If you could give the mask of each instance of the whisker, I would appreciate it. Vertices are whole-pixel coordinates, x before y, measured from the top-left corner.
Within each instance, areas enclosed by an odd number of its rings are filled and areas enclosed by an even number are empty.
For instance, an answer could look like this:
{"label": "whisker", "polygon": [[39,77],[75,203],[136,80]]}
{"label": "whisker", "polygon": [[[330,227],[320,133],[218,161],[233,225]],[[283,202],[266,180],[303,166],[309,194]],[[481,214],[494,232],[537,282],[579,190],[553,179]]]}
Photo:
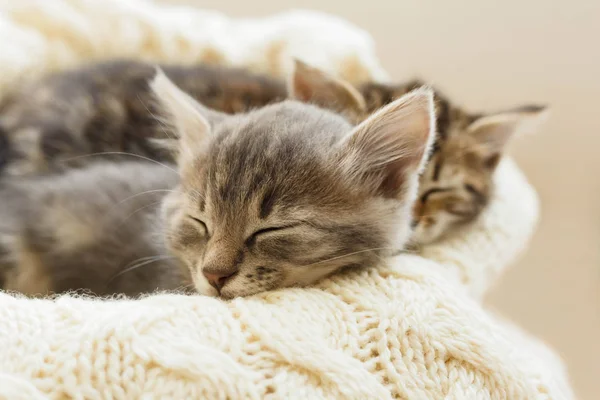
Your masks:
{"label": "whisker", "polygon": [[[150,190],[135,194],[128,197],[111,206],[107,213],[112,213],[117,211],[118,207],[122,205],[125,202],[138,196],[146,194],[161,192],[173,192],[173,190],[167,189],[156,189],[154,190]],[[132,212],[123,219],[117,226],[117,228],[122,226],[129,218],[138,212],[144,209],[160,203],[162,202],[162,199],[159,201],[144,205]]]}
{"label": "whisker", "polygon": [[192,282],[191,284],[185,285],[180,286],[174,289],[175,292],[184,292],[190,289],[194,289],[194,285]]}
{"label": "whisker", "polygon": [[[151,116],[154,118],[161,130],[168,138],[178,141],[179,140],[175,135],[171,135],[166,127],[172,125],[171,123],[167,122],[164,118],[153,113],[148,107],[141,97],[138,94],[138,98],[145,108],[149,114]],[[188,156],[193,157],[193,153],[191,149],[187,147],[183,147],[182,149],[187,152]]]}
{"label": "whisker", "polygon": [[125,202],[138,196],[140,196],[146,194],[161,192],[175,192],[174,190],[170,189],[156,189],[152,190],[149,190],[138,193],[130,196],[118,202],[117,205],[119,205]]}
{"label": "whisker", "polygon": [[97,153],[93,153],[84,155],[76,156],[59,160],[62,161],[70,161],[83,158],[96,156],[109,155],[122,155],[135,157],[149,161],[164,167],[178,175],[179,175],[179,172],[173,168],[172,168],[165,164],[147,157],[132,153],[122,152],[99,152]]}
{"label": "whisker", "polygon": [[[161,117],[156,115],[151,111],[149,109],[146,104],[142,100],[142,103],[150,115],[154,118],[157,123],[158,128],[159,127],[166,137],[175,141],[179,141],[178,137],[169,133],[170,129],[167,128],[173,124]],[[188,156],[193,158],[193,154],[192,150],[188,147],[179,147],[180,150],[186,151]]]}
{"label": "whisker", "polygon": [[163,257],[171,257],[173,256],[160,255],[156,255],[154,256],[148,256],[139,258],[127,264],[125,267],[126,268],[130,267],[137,264],[137,263],[141,262],[158,258]]}
{"label": "whisker", "polygon": [[194,188],[188,188],[189,193],[194,196],[194,197],[196,201],[201,200],[205,200],[206,198],[206,196],[204,195],[198,190]]}
{"label": "whisker", "polygon": [[177,289],[181,289],[192,288],[194,285],[194,283],[190,283],[186,285],[182,285],[177,288]]}
{"label": "whisker", "polygon": [[122,270],[110,278],[107,283],[107,286],[118,277],[126,273],[131,271],[153,263],[159,261],[175,258],[172,256],[153,256],[151,257],[144,257],[134,261],[135,264],[129,267]]}
{"label": "whisker", "polygon": [[125,217],[117,227],[119,228],[120,227],[130,218],[138,212],[139,212],[145,209],[156,205],[161,203],[163,201],[157,201],[140,207]]}
{"label": "whisker", "polygon": [[172,139],[176,139],[176,137],[171,135],[165,127],[165,126],[170,125],[163,117],[152,112],[142,97],[138,94],[137,97],[140,102],[144,107],[148,113],[158,124],[163,132],[168,137]]}
{"label": "whisker", "polygon": [[394,250],[397,248],[391,247],[382,247],[378,248],[373,248],[349,253],[344,255],[333,257],[328,259],[305,265],[302,267],[308,267],[327,262],[336,260],[354,255],[358,254],[372,251],[385,250]]}

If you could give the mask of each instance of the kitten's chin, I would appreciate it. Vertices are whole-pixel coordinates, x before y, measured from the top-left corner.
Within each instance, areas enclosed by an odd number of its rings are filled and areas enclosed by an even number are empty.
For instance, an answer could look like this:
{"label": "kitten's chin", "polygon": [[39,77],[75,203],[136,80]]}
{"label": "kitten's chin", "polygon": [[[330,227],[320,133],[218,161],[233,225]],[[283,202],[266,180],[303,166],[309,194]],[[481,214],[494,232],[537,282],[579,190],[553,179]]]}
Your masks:
{"label": "kitten's chin", "polygon": [[211,297],[218,297],[219,295],[218,291],[210,284],[204,276],[200,273],[195,275],[193,281],[194,279],[194,286],[196,290],[199,294]]}
{"label": "kitten's chin", "polygon": [[303,287],[311,285],[333,274],[339,270],[342,269],[343,265],[338,265],[322,266],[320,265],[313,269],[308,268],[306,269],[301,267],[290,271],[286,274],[286,278],[282,283],[281,287]]}

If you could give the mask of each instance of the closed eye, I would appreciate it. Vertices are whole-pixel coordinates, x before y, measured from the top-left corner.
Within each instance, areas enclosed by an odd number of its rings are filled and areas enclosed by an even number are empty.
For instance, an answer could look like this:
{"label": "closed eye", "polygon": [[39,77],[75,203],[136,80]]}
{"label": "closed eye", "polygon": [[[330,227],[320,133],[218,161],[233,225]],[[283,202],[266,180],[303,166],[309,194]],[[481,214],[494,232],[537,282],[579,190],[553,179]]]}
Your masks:
{"label": "closed eye", "polygon": [[428,190],[421,196],[420,200],[423,204],[424,203],[428,200],[428,197],[436,193],[440,193],[447,192],[453,190],[450,188],[434,188],[429,190]]}
{"label": "closed eye", "polygon": [[477,192],[477,191],[473,185],[469,184],[464,184],[465,188],[467,191],[472,193]]}
{"label": "closed eye", "polygon": [[457,200],[457,201],[446,204],[445,209],[447,213],[463,218],[469,218],[473,216],[477,213],[477,209],[473,206],[472,202],[461,200]]}
{"label": "closed eye", "polygon": [[465,190],[475,197],[478,201],[482,202],[485,201],[486,196],[474,186],[470,184],[465,184],[464,186]]}
{"label": "closed eye", "polygon": [[194,223],[202,228],[207,235],[208,233],[208,229],[206,224],[201,220],[195,217],[191,216],[188,217],[194,222]]}
{"label": "closed eye", "polygon": [[253,233],[246,241],[246,245],[251,245],[255,243],[257,237],[263,235],[288,229],[293,228],[298,226],[300,224],[293,224],[295,225],[290,225],[280,226],[270,227],[258,230]]}

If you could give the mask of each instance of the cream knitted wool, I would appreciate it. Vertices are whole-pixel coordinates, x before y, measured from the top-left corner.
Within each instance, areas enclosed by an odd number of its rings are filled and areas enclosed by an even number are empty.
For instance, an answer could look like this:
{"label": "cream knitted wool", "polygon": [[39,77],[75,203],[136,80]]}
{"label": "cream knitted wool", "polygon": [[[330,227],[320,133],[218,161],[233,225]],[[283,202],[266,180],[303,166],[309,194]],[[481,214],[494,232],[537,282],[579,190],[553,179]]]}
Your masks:
{"label": "cream knitted wool", "polygon": [[[507,159],[496,174],[498,189],[492,204],[479,221],[452,238],[424,250],[420,255],[403,255],[381,265],[335,276],[310,289],[290,289],[227,302],[199,296],[157,295],[138,301],[98,301],[65,296],[52,301],[27,299],[0,293],[0,399],[114,398],[233,398],[464,399],[519,399],[540,398],[567,399],[572,397],[561,362],[544,346],[482,310],[476,300],[525,245],[535,225],[538,207],[535,194],[513,163]],[[209,61],[246,66],[280,76],[286,71],[291,54],[357,82],[367,79],[385,79],[367,34],[339,19],[316,13],[294,12],[260,20],[232,20],[216,13],[160,6],[136,0],[10,0],[0,4],[0,35],[11,40],[0,43],[0,90],[24,77],[94,59],[125,55],[181,62]]]}

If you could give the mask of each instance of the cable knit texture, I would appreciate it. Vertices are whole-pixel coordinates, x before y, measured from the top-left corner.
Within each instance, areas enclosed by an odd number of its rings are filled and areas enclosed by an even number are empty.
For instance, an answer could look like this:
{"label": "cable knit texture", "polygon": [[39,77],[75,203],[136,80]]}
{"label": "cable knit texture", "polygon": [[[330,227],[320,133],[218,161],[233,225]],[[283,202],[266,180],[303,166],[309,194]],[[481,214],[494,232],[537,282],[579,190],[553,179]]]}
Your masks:
{"label": "cable knit texture", "polygon": [[[416,254],[405,254],[375,266],[336,275],[309,289],[288,289],[226,302],[208,297],[159,294],[138,301],[124,300],[104,301],[66,296],[50,300],[34,300],[0,292],[0,399],[79,399],[260,399],[264,398],[343,399],[565,399],[573,398],[560,360],[544,345],[482,309],[478,301],[504,267],[511,263],[530,238],[537,218],[537,196],[513,163],[508,159],[498,168],[496,196],[480,220],[445,240]],[[387,77],[378,63],[370,35],[337,18],[317,13],[296,11],[262,19],[233,20],[215,12],[163,6],[137,0],[9,0],[1,3],[0,36],[7,39],[0,44],[0,88],[4,93],[15,83],[43,72],[91,60],[119,56],[134,56],[152,60],[190,63],[200,61],[243,66],[284,77],[293,55],[356,82]]]}

